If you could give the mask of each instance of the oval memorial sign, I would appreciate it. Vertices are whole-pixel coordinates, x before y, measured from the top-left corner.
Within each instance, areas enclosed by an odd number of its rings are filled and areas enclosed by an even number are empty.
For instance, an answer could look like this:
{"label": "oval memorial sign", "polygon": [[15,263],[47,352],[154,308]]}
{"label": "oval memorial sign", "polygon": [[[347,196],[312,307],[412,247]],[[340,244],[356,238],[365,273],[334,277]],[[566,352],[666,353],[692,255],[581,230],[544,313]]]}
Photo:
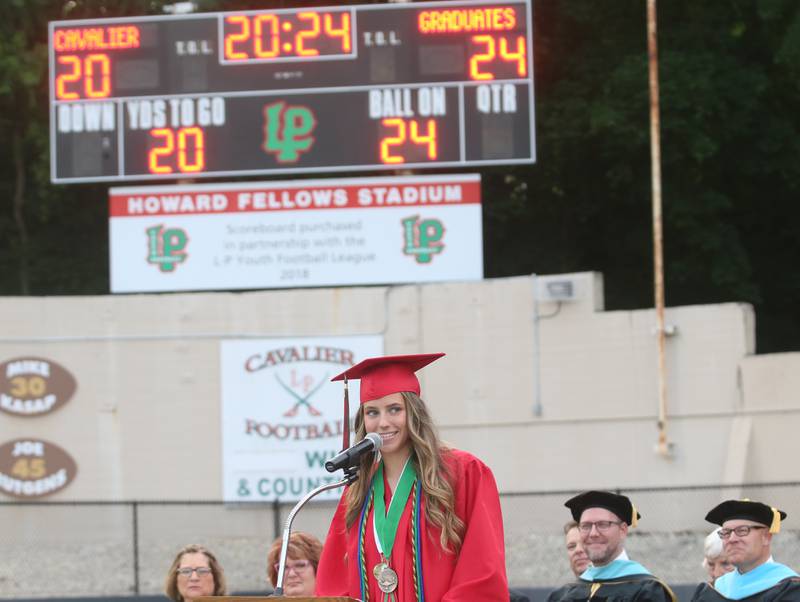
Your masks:
{"label": "oval memorial sign", "polygon": [[77,471],[77,464],[67,452],[55,444],[34,438],[19,438],[0,445],[0,492],[19,499],[34,499],[50,495],[64,488],[75,479]]}
{"label": "oval memorial sign", "polygon": [[0,364],[0,410],[13,415],[28,417],[39,416],[54,411],[66,403],[74,393],[77,387],[76,380],[70,372],[59,364],[47,359],[35,357],[22,357],[9,360]]}

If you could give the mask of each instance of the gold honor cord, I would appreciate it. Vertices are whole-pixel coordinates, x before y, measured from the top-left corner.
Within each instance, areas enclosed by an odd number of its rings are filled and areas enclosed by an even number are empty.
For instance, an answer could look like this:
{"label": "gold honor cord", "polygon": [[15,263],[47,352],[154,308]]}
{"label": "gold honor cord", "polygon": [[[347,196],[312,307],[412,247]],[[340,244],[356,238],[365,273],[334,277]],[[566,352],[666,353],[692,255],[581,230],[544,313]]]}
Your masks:
{"label": "gold honor cord", "polygon": [[383,560],[373,568],[373,575],[377,579],[379,587],[384,594],[384,600],[392,601],[396,599],[394,592],[398,585],[398,575],[389,565],[393,547],[400,519],[417,477],[411,458],[410,456],[405,465],[389,506],[388,512],[386,511],[384,495],[385,491],[383,477],[383,462],[380,463],[373,482],[374,495],[373,500],[374,507],[373,522],[376,544]]}
{"label": "gold honor cord", "polygon": [[[421,488],[418,478],[412,490],[413,501],[412,506],[412,523],[411,527],[412,537],[412,554],[414,559],[413,576],[416,598],[417,602],[425,602],[424,589],[424,581],[422,573],[421,527],[420,508]],[[370,509],[372,508],[374,496],[374,488],[371,484],[363,505],[359,521],[358,538],[358,561],[361,599],[365,602],[370,602],[365,547],[366,524]]]}

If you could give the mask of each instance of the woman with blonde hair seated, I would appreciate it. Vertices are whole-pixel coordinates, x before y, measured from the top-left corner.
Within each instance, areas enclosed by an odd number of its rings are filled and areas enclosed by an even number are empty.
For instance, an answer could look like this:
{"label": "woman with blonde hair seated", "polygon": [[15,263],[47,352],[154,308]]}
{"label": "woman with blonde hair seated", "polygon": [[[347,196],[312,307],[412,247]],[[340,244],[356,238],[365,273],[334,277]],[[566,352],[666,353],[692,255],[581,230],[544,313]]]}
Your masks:
{"label": "woman with blonde hair seated", "polygon": [[[293,532],[290,537],[287,552],[283,584],[284,595],[288,597],[313,597],[316,585],[316,573],[322,549],[322,544],[315,536],[302,532]],[[277,581],[282,538],[278,538],[272,544],[268,553],[267,564],[268,576],[273,588],[277,586]]]}
{"label": "woman with blonde hair seated", "polygon": [[174,602],[191,602],[202,596],[221,596],[226,594],[226,585],[224,571],[214,555],[206,548],[197,544],[190,544],[181,549],[174,559],[166,577],[165,592],[168,598]]}

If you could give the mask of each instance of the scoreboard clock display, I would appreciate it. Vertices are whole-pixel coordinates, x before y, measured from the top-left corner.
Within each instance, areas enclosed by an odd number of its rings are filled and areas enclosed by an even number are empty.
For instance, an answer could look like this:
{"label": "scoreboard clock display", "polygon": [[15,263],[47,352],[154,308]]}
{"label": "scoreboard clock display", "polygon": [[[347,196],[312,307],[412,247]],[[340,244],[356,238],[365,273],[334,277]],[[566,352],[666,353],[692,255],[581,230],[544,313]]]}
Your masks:
{"label": "scoreboard clock display", "polygon": [[445,2],[342,6],[50,22],[49,26],[51,174],[56,183],[385,169],[452,167],[535,162],[530,0],[455,1]]}

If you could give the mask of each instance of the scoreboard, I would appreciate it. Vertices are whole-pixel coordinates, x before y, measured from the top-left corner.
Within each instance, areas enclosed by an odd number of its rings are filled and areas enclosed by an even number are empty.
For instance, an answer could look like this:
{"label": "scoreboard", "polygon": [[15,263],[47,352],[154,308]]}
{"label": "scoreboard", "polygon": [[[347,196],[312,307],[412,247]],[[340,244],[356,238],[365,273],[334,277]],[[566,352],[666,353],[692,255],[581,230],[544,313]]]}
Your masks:
{"label": "scoreboard", "polygon": [[535,162],[531,0],[488,1],[456,0],[445,2],[338,6],[50,22],[49,29],[51,177],[54,183],[188,178],[287,173],[471,166]]}

